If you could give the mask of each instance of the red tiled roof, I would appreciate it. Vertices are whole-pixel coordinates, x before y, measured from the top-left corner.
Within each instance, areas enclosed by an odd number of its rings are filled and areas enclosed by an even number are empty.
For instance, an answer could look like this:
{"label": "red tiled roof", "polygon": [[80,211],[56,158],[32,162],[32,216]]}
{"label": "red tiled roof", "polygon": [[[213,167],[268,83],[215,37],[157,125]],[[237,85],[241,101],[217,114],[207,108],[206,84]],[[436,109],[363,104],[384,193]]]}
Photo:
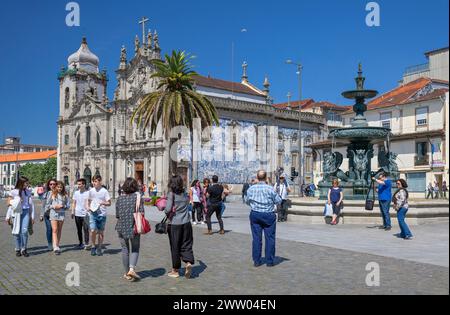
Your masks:
{"label": "red tiled roof", "polygon": [[53,157],[56,157],[57,153],[56,149],[51,151],[38,152],[30,153],[8,154],[9,155],[0,155],[0,163],[16,162],[24,162],[31,161],[46,160]]}
{"label": "red tiled roof", "polygon": [[345,111],[351,108],[348,106],[342,106],[326,101],[320,101],[322,102],[318,102],[305,106],[305,109],[313,108],[318,107],[335,110],[340,111]]}
{"label": "red tiled roof", "polygon": [[257,96],[265,96],[265,95],[254,90],[241,83],[222,80],[208,77],[200,76],[194,76],[194,79],[197,85],[200,86],[235,92],[238,93],[247,94]]}
{"label": "red tiled roof", "polygon": [[[304,109],[309,109],[318,107],[340,111],[345,111],[351,108],[352,107],[346,106],[342,106],[326,101],[316,102],[312,99],[306,99],[306,100],[291,102],[290,104],[292,109],[293,108],[298,108],[300,102],[301,104],[301,108]],[[288,107],[288,103],[283,103],[281,104],[275,104],[274,107],[280,109],[285,109]]]}
{"label": "red tiled roof", "polygon": [[448,92],[448,88],[435,89],[435,90],[428,94],[417,98],[413,98],[420,90],[424,88],[428,85],[432,83],[448,84],[447,81],[431,79],[427,78],[420,78],[416,80],[404,85],[398,87],[384,94],[373,100],[368,103],[367,110],[373,110],[381,108],[386,108],[401,105],[408,104],[412,102],[416,102],[434,99],[439,97],[443,95]]}
{"label": "red tiled roof", "polygon": [[[296,101],[290,102],[291,109],[292,108],[298,108],[299,106],[300,105],[302,109],[311,104],[315,103],[316,102],[312,99],[304,99],[306,100]],[[273,106],[278,109],[285,109],[288,107],[288,103],[286,102],[287,103],[274,104]]]}

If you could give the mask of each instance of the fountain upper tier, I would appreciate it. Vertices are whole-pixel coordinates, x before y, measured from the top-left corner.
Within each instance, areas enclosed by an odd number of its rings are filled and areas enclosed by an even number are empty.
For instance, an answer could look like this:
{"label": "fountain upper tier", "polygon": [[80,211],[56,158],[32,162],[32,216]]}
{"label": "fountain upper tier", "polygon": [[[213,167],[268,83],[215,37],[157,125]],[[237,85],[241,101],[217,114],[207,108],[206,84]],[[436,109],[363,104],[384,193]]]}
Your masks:
{"label": "fountain upper tier", "polygon": [[357,88],[356,90],[347,91],[341,94],[346,98],[357,100],[353,108],[353,109],[356,114],[351,124],[352,127],[334,130],[329,134],[336,139],[347,139],[351,141],[363,141],[365,142],[385,138],[389,135],[391,131],[389,128],[375,127],[370,127],[364,114],[367,109],[367,105],[365,104],[365,100],[378,96],[378,91],[364,89],[365,77],[363,77],[362,67],[359,63],[358,76],[355,80]]}

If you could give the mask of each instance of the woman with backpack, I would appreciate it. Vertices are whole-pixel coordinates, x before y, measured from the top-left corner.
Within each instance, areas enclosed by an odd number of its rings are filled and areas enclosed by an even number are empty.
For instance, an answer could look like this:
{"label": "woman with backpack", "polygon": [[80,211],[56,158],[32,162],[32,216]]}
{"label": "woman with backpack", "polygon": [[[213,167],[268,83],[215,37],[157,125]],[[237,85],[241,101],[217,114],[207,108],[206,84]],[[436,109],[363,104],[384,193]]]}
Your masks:
{"label": "woman with backpack", "polygon": [[8,199],[7,203],[9,207],[6,220],[13,228],[12,234],[14,235],[15,241],[15,251],[17,257],[23,256],[24,257],[30,257],[27,251],[28,237],[34,223],[34,205],[32,199],[32,194],[29,188],[29,182],[28,178],[21,176],[18,180],[14,190],[12,190]]}
{"label": "woman with backpack", "polygon": [[413,236],[408,226],[405,221],[406,215],[408,211],[409,207],[408,202],[409,194],[407,190],[408,186],[404,179],[399,179],[396,183],[398,189],[393,197],[394,208],[397,212],[397,216],[401,231],[399,236],[405,240],[412,240]]}
{"label": "woman with backpack", "polygon": [[50,198],[47,200],[46,209],[49,213],[52,228],[53,250],[56,256],[61,254],[60,244],[61,236],[65,218],[65,212],[70,209],[70,200],[68,194],[66,193],[65,186],[63,182],[58,181],[55,188],[52,190]]}

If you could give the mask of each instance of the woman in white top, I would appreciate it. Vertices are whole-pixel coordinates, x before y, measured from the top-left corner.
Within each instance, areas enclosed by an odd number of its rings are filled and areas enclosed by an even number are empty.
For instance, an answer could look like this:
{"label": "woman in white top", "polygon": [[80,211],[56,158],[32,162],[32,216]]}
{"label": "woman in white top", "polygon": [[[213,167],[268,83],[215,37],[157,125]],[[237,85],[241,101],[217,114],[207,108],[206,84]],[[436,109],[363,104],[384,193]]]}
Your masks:
{"label": "woman in white top", "polygon": [[[200,224],[204,224],[203,215],[203,206],[202,202],[203,198],[203,191],[199,180],[194,180],[192,183],[191,188],[189,193],[191,206],[192,206],[192,220],[194,225]],[[196,219],[197,216],[197,221]]]}
{"label": "woman in white top", "polygon": [[23,256],[24,257],[29,257],[27,250],[28,240],[28,236],[34,223],[34,206],[32,200],[32,194],[29,188],[29,180],[25,177],[20,177],[16,185],[14,190],[11,191],[10,196],[7,201],[8,206],[9,206],[6,218],[6,222],[13,225],[13,233],[15,240],[15,249],[17,257]]}
{"label": "woman in white top", "polygon": [[60,255],[61,253],[60,244],[61,236],[65,218],[65,212],[70,209],[70,200],[66,192],[64,183],[58,181],[56,187],[52,192],[51,196],[48,200],[46,206],[47,210],[50,210],[50,219],[52,227],[53,237],[53,250],[56,255]]}

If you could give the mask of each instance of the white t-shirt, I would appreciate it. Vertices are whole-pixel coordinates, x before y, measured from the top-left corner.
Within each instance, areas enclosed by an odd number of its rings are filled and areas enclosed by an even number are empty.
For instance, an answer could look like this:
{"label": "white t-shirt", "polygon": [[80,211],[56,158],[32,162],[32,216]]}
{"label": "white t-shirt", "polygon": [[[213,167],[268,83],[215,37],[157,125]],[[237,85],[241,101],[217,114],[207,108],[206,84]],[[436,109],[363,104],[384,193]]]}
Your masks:
{"label": "white t-shirt", "polygon": [[[89,192],[89,200],[93,201],[94,200],[95,200],[100,203],[107,202],[111,200],[109,193],[106,189],[102,187],[98,192],[95,188],[92,188]],[[107,210],[106,206],[101,205],[103,206],[100,206],[100,210],[99,215],[102,216],[106,216],[107,214]]]}
{"label": "white t-shirt", "polygon": [[197,193],[197,189],[195,187],[191,187],[192,195],[194,204],[195,203],[199,203],[201,202],[199,196],[198,192],[199,194],[201,191],[201,190],[200,188]]}
{"label": "white t-shirt", "polygon": [[86,205],[88,198],[89,200],[90,192],[86,190],[82,194],[79,190],[74,193],[73,199],[76,203],[75,212],[75,216],[80,217],[85,217],[87,213]]}

